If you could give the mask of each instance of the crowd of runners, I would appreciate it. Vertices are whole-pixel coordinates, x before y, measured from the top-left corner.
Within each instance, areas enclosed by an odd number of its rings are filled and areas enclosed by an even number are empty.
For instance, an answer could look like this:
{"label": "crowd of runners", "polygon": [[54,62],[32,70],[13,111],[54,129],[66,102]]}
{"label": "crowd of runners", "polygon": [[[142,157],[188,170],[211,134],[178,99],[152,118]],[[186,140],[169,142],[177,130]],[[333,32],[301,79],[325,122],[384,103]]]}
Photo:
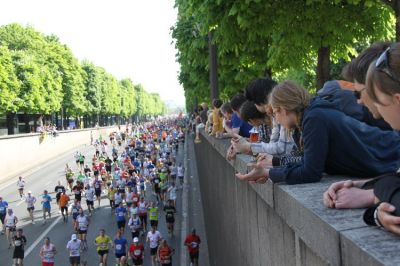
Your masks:
{"label": "crowd of runners", "polygon": [[[184,184],[184,168],[182,162],[177,161],[179,147],[185,140],[183,129],[183,120],[164,120],[140,124],[130,125],[123,131],[114,132],[107,136],[101,136],[95,140],[91,140],[94,150],[92,158],[86,158],[81,150],[74,154],[75,165],[65,164],[65,181],[58,181],[57,187],[44,189],[43,194],[36,198],[31,191],[26,191],[26,183],[21,176],[17,182],[19,200],[26,202],[27,214],[15,213],[5,199],[0,198],[0,219],[3,223],[2,234],[5,234],[9,249],[13,249],[12,255],[14,265],[23,265],[24,251],[28,240],[19,224],[19,217],[27,215],[33,225],[35,222],[34,211],[40,204],[43,212],[43,225],[51,216],[51,202],[55,199],[62,217],[62,223],[69,227],[65,229],[69,240],[63,247],[55,246],[46,236],[39,254],[43,266],[55,265],[57,250],[65,248],[69,251],[69,264],[74,266],[83,265],[94,265],[98,262],[84,262],[81,256],[84,252],[97,252],[99,265],[107,265],[111,259],[107,258],[110,253],[114,253],[116,265],[143,265],[145,252],[148,247],[152,265],[171,265],[175,250],[168,242],[174,235],[175,216],[177,212],[177,194]],[[118,232],[115,237],[108,236],[104,228],[91,228],[91,218],[99,207],[109,207],[111,211],[110,223],[115,223]],[[183,244],[187,246],[192,264],[198,265],[200,239],[193,228]],[[95,230],[98,234],[93,244],[87,241],[88,230]],[[165,222],[168,229],[168,236],[162,235],[158,229],[159,223]],[[110,205],[103,205],[102,198],[107,198]],[[124,233],[129,230],[131,237],[125,238]],[[56,194],[53,199],[50,194]]]}

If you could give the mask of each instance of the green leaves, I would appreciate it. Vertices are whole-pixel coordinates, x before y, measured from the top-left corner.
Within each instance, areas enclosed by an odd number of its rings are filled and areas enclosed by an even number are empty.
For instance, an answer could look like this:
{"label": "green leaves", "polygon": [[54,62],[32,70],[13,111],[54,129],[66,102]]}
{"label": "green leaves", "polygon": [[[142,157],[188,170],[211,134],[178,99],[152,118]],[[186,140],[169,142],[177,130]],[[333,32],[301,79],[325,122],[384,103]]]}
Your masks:
{"label": "green leaves", "polygon": [[329,47],[329,57],[331,64],[349,60],[357,54],[355,47],[365,46],[375,41],[393,39],[395,22],[393,11],[380,0],[348,0],[344,1],[308,0],[266,1],[254,0],[224,1],[210,0],[206,1],[188,0],[175,0],[178,11],[178,21],[171,31],[178,51],[177,60],[181,65],[179,80],[185,90],[187,109],[191,110],[195,102],[210,101],[208,74],[208,49],[206,36],[209,30],[213,29],[214,41],[218,48],[218,75],[221,98],[227,99],[244,88],[252,80],[271,72],[275,79],[293,78],[311,90],[316,90],[315,74],[322,72],[317,70],[318,50],[322,47]]}
{"label": "green leaves", "polygon": [[[87,61],[80,63],[67,46],[59,42],[57,36],[52,35],[46,36],[36,31],[30,26],[26,27],[16,24],[11,24],[0,27],[0,113],[24,111],[28,113],[47,114],[58,112],[62,108],[70,115],[76,117],[95,114],[112,115],[118,115],[128,118],[137,113],[137,103],[143,99],[137,96],[132,81],[128,79],[119,81],[112,75],[108,73],[102,68]],[[156,115],[165,113],[164,104],[158,96],[148,96],[152,101],[145,102],[144,110],[140,115]]]}

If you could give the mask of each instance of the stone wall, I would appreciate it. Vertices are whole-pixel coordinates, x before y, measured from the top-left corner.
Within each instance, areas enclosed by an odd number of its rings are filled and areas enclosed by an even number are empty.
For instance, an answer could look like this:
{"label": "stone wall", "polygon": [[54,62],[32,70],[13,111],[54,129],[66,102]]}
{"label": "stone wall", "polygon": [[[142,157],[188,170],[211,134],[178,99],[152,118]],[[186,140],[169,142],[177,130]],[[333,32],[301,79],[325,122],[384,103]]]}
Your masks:
{"label": "stone wall", "polygon": [[229,144],[229,140],[218,140],[202,133],[200,144],[194,144],[195,148],[201,189],[209,250],[210,264],[215,266],[254,265],[289,265],[303,266],[323,265],[400,265],[400,238],[379,229],[366,226],[362,220],[363,210],[338,210],[326,209],[322,202],[322,194],[332,182],[345,179],[341,177],[324,177],[320,183],[297,185],[274,184],[269,181],[265,184],[250,184],[239,180],[234,176],[234,172],[247,172],[247,163],[251,160],[250,156],[240,155],[232,162],[225,160],[225,154]]}
{"label": "stone wall", "polygon": [[108,134],[119,129],[116,127],[103,127],[96,129],[90,129],[63,131],[59,132],[59,136],[55,137],[48,135],[41,142],[39,133],[29,134],[24,134],[5,136],[0,137],[0,181],[8,179],[22,173],[27,170],[40,165],[66,152],[71,151],[71,159],[73,156],[74,151],[73,149],[85,144],[90,145],[90,135],[92,131],[94,139],[98,138],[100,134],[106,139],[108,139]]}

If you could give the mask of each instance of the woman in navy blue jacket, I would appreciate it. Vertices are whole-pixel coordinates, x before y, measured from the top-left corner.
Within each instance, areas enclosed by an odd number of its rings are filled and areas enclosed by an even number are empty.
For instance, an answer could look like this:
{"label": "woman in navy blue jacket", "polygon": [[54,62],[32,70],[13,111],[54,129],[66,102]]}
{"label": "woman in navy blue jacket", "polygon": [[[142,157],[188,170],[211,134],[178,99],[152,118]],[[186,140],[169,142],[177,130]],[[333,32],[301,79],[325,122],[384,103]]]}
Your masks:
{"label": "woman in navy blue jacket", "polygon": [[258,162],[250,173],[245,175],[237,174],[238,178],[249,181],[264,182],[269,178],[276,183],[282,181],[292,184],[319,182],[324,172],[331,175],[347,175],[367,178],[397,170],[400,146],[400,138],[397,133],[389,131],[384,132],[378,128],[369,126],[339,111],[333,103],[318,97],[312,99],[307,91],[294,83],[288,81],[277,85],[271,93],[270,100],[276,120],[290,130],[299,129],[302,135],[297,145],[303,153],[303,158],[301,162],[287,165],[283,167],[270,168],[271,162],[269,157]]}

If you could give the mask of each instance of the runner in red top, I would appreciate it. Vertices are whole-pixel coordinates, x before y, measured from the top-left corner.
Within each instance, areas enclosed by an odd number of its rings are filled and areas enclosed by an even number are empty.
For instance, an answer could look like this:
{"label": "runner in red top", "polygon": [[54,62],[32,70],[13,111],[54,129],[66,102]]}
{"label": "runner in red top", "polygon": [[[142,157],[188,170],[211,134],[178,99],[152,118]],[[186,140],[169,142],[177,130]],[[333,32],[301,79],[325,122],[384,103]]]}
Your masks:
{"label": "runner in red top", "polygon": [[189,254],[190,256],[191,264],[198,266],[199,252],[199,246],[201,242],[200,238],[197,234],[196,236],[196,231],[193,227],[192,232],[192,233],[187,236],[185,241],[184,244],[184,245],[188,247]]}
{"label": "runner in red top", "polygon": [[143,245],[139,243],[139,239],[136,236],[133,240],[133,244],[131,244],[129,251],[129,255],[132,259],[133,265],[139,266],[143,265],[144,255],[144,247]]}
{"label": "runner in red top", "polygon": [[169,246],[168,245],[166,239],[162,240],[161,244],[158,249],[157,254],[157,258],[160,263],[161,266],[172,266],[172,255],[174,254],[175,250]]}

